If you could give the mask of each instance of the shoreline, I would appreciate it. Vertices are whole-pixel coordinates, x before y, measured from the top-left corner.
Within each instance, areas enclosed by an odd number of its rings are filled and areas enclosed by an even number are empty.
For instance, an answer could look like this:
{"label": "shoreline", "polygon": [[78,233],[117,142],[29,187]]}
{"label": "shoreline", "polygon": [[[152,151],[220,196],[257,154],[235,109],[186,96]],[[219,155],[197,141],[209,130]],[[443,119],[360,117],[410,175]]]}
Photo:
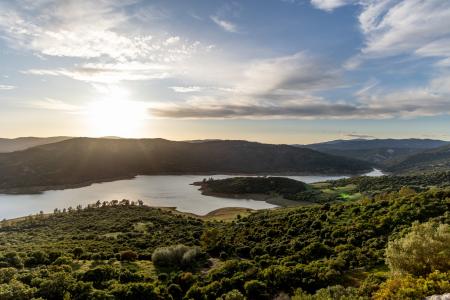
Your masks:
{"label": "shoreline", "polygon": [[306,201],[296,201],[287,199],[277,194],[272,195],[268,194],[260,193],[248,193],[242,194],[222,193],[212,192],[206,188],[203,182],[195,182],[190,185],[198,186],[201,188],[197,189],[200,191],[202,195],[220,198],[248,200],[261,201],[281,207],[307,206],[316,205],[317,203]]}
{"label": "shoreline", "polygon": [[331,173],[327,174],[319,173],[293,172],[288,172],[270,173],[266,172],[262,173],[242,173],[224,172],[220,173],[216,172],[180,173],[175,172],[173,173],[145,174],[126,175],[117,177],[96,179],[86,181],[78,183],[63,184],[59,185],[37,186],[6,188],[0,188],[0,194],[7,195],[26,195],[41,194],[46,191],[51,191],[71,189],[86,187],[98,183],[104,183],[122,180],[130,180],[140,176],[190,176],[188,175],[197,176],[212,176],[216,175],[243,176],[340,176],[344,177],[363,176],[371,172],[351,174],[337,174]]}

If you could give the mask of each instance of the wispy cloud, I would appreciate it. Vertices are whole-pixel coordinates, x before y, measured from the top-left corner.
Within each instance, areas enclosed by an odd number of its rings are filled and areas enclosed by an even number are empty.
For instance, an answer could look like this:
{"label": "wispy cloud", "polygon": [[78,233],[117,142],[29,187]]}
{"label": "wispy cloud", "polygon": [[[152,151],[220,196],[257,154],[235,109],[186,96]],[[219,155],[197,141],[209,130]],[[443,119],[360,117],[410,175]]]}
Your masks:
{"label": "wispy cloud", "polygon": [[[33,2],[22,0],[0,2],[0,36],[5,39],[10,46],[18,49],[31,51],[37,55],[45,57],[67,57],[78,58],[86,63],[71,68],[67,67],[60,69],[38,70],[29,70],[24,73],[39,75],[67,76],[77,80],[97,82],[117,82],[123,80],[142,80],[167,77],[167,70],[171,64],[175,64],[187,59],[196,53],[203,46],[197,41],[189,41],[177,35],[163,34],[153,34],[144,29],[134,30],[138,27],[126,12],[129,5],[134,4],[135,0],[118,1],[114,0],[91,1],[87,0],[71,1],[39,1]],[[202,51],[209,51],[206,45]]]}
{"label": "wispy cloud", "polygon": [[45,98],[47,99],[33,101],[29,104],[32,106],[36,108],[42,109],[49,110],[63,111],[73,113],[80,112],[82,109],[82,107],[75,105],[69,104],[63,101],[55,99],[49,98]]}
{"label": "wispy cloud", "polygon": [[9,85],[0,85],[0,90],[12,90],[16,88],[15,86]]}
{"label": "wispy cloud", "polygon": [[197,86],[184,86],[186,87],[180,86],[174,86],[169,88],[173,89],[172,90],[178,93],[188,93],[199,92],[203,90],[204,88]]}
{"label": "wispy cloud", "polygon": [[354,0],[311,0],[311,4],[317,8],[320,9],[327,11],[331,11],[339,7],[353,3],[357,3],[360,1]]}
{"label": "wispy cloud", "polygon": [[372,135],[360,134],[356,133],[352,132],[354,133],[349,133],[344,136],[348,137],[354,139],[354,138],[359,139],[374,139],[377,137]]}
{"label": "wispy cloud", "polygon": [[211,20],[217,25],[219,26],[224,30],[231,33],[236,33],[238,32],[238,28],[237,25],[229,21],[224,20],[217,16],[210,16]]}
{"label": "wispy cloud", "polygon": [[170,68],[165,65],[147,63],[130,62],[128,63],[106,64],[96,64],[92,63],[83,65],[72,69],[32,69],[21,72],[25,74],[36,75],[59,76],[65,76],[77,80],[94,83],[116,83],[122,81],[149,80],[150,79],[162,79],[169,76]]}

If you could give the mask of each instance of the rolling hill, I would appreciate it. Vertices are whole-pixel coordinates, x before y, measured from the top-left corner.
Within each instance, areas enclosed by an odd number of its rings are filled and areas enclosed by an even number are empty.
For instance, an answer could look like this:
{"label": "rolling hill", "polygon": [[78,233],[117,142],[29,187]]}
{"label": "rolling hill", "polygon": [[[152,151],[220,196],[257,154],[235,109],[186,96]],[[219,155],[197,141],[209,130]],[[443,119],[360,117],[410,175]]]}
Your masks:
{"label": "rolling hill", "polygon": [[450,142],[440,140],[424,139],[374,139],[370,140],[362,139],[356,139],[352,140],[338,140],[315,144],[305,145],[305,147],[325,153],[343,156],[363,160],[374,164],[382,168],[387,168],[401,162],[409,157],[430,149],[441,147],[450,144]]}
{"label": "rolling hill", "polygon": [[242,141],[212,141],[200,143],[177,142],[160,139],[107,139],[75,138],[57,143],[42,145],[21,151],[0,154],[0,189],[4,191],[34,187],[39,187],[38,190],[44,190],[54,186],[83,184],[121,178],[132,177],[136,175],[177,174],[244,173],[250,174],[277,173],[316,174],[354,174],[363,173],[371,169],[370,164],[358,160],[325,154],[309,149],[283,145],[273,145]]}
{"label": "rolling hill", "polygon": [[446,171],[450,170],[450,145],[446,145],[438,148],[427,150],[411,156],[400,162],[389,167],[388,171],[395,173],[429,173],[433,172]]}
{"label": "rolling hill", "polygon": [[47,137],[43,138],[39,137],[24,137],[16,138],[12,139],[0,138],[0,153],[12,152],[17,151],[24,150],[33,147],[46,144],[53,143],[69,139],[72,137],[60,136],[56,137]]}

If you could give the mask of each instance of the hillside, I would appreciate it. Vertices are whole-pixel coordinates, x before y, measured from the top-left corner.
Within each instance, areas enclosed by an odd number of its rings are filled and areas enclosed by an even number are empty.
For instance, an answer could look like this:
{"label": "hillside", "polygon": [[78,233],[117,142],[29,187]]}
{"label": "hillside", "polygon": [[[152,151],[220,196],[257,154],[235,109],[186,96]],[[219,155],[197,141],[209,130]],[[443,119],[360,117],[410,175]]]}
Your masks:
{"label": "hillside", "polygon": [[178,174],[243,173],[249,174],[268,173],[331,174],[348,174],[363,173],[371,169],[369,164],[361,161],[324,154],[313,150],[284,145],[273,145],[239,141],[213,141],[201,143],[176,142],[160,139],[102,139],[77,138],[56,143],[44,145],[17,152],[0,154],[0,190],[42,187],[82,184],[95,181],[104,181],[109,179],[131,177],[137,175]]}
{"label": "hillside", "polygon": [[426,139],[373,139],[371,140],[359,139],[353,140],[339,140],[321,143],[306,145],[304,147],[330,154],[359,159],[375,164],[380,167],[385,168],[394,165],[411,156],[426,150],[440,147],[450,144],[446,141]]}
{"label": "hillside", "polygon": [[427,150],[411,156],[394,165],[390,166],[387,170],[391,172],[398,173],[429,173],[433,172],[446,171],[450,170],[450,145],[446,145],[438,148]]}
{"label": "hillside", "polygon": [[[398,240],[410,231],[414,222],[438,222],[449,225],[450,191],[435,190],[405,195],[395,192],[375,198],[329,205],[261,211],[245,217],[238,217],[231,222],[203,221],[197,218],[132,203],[126,200],[93,204],[88,207],[58,211],[49,216],[41,215],[31,216],[18,221],[2,221],[0,231],[0,299],[8,299],[106,299],[272,299],[278,295],[293,295],[294,300],[317,299],[422,299],[433,294],[449,292],[450,269],[445,263],[449,244],[435,242],[434,246],[444,250],[441,260],[436,260],[435,271],[427,269],[418,274],[414,272],[391,276],[385,261],[385,252],[389,241]],[[448,239],[450,227],[441,225],[440,239]],[[318,293],[312,299],[307,293]],[[420,251],[408,255],[420,255]]]}
{"label": "hillside", "polygon": [[281,206],[294,206],[304,204],[309,204],[315,202],[320,192],[303,182],[283,177],[234,177],[225,179],[215,180],[211,178],[207,180],[205,179],[201,182],[195,182],[194,185],[200,186],[201,194],[219,197],[252,199],[257,200],[263,200],[269,203]]}
{"label": "hillside", "polygon": [[61,136],[59,137],[49,137],[45,138],[33,137],[23,137],[11,139],[0,138],[0,153],[4,153],[18,151],[41,145],[53,143],[58,142],[65,140],[70,139],[70,137]]}

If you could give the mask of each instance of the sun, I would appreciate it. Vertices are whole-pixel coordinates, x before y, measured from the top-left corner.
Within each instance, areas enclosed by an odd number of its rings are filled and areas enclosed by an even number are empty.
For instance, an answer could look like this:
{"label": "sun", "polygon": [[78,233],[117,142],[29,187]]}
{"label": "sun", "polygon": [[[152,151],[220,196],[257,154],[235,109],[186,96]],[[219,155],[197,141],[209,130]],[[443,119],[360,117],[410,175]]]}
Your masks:
{"label": "sun", "polygon": [[109,100],[98,100],[90,103],[87,107],[86,112],[89,122],[89,130],[96,136],[107,136],[130,137],[135,137],[140,136],[146,115],[146,110],[141,103],[133,101],[116,99],[113,98]]}

